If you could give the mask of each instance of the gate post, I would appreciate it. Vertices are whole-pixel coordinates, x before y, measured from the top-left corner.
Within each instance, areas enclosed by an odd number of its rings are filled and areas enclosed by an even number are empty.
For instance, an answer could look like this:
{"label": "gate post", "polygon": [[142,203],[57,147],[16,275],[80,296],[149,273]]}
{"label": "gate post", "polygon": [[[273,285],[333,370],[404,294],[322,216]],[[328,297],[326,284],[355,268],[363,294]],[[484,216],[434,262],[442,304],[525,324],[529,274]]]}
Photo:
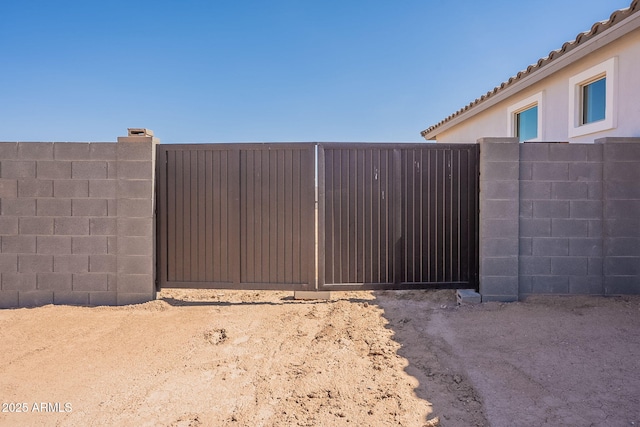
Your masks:
{"label": "gate post", "polygon": [[150,130],[145,129],[129,128],[127,137],[117,137],[117,197],[116,201],[117,219],[116,249],[117,277],[117,304],[122,305],[146,302],[155,299],[156,288],[155,279],[156,268],[155,257],[155,169],[156,144],[160,142]]}
{"label": "gate post", "polygon": [[519,165],[519,142],[517,138],[482,138],[477,141],[480,145],[479,247],[479,289],[483,301],[518,301],[519,285]]}

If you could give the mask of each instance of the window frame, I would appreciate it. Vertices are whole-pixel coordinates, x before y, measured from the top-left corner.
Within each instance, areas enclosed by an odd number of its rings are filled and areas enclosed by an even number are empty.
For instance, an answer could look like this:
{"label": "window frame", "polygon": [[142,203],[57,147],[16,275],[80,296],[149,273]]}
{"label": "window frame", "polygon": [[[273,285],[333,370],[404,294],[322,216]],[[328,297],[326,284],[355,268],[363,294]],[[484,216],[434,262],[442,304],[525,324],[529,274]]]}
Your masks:
{"label": "window frame", "polygon": [[517,137],[517,115],[534,107],[537,107],[537,134],[536,138],[526,140],[521,142],[538,142],[543,141],[543,130],[542,121],[544,104],[543,106],[543,92],[539,92],[537,93],[509,106],[507,110],[507,134],[511,137]]}
{"label": "window frame", "polygon": [[[570,138],[576,137],[607,130],[614,129],[617,125],[616,109],[617,69],[617,57],[613,57],[582,72],[573,76],[569,80],[569,112],[568,121],[569,123],[568,134]],[[605,115],[604,119],[588,123],[584,123],[584,99],[583,90],[587,86],[603,78],[605,78]]]}

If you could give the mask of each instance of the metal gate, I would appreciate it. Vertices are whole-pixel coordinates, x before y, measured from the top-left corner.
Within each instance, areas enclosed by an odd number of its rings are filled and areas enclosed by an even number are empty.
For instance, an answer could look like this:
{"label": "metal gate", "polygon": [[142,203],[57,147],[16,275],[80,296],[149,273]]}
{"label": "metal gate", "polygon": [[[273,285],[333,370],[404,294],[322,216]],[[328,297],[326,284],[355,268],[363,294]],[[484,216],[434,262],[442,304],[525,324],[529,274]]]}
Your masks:
{"label": "metal gate", "polygon": [[[425,288],[478,288],[478,144],[304,144],[230,144],[158,145],[157,157],[158,278],[160,287],[305,290],[398,289]],[[316,169],[318,176],[318,225],[316,229],[315,201]]]}
{"label": "metal gate", "polygon": [[159,287],[310,290],[315,286],[315,144],[227,144],[167,145],[158,145],[157,158],[158,191],[157,196]]}
{"label": "metal gate", "polygon": [[319,144],[319,288],[326,290],[438,288],[478,288],[478,144]]}

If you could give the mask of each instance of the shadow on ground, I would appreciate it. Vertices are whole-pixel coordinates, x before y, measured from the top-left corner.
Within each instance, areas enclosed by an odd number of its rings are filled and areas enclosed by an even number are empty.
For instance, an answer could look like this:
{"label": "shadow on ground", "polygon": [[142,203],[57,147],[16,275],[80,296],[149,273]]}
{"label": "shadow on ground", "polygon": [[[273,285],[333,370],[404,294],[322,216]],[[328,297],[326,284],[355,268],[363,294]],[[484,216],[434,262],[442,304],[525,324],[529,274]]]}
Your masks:
{"label": "shadow on ground", "polygon": [[488,426],[481,399],[445,341],[430,333],[430,323],[435,312],[455,309],[456,305],[455,290],[429,290],[425,291],[374,291],[375,303],[384,310],[383,315],[388,322],[387,327],[393,331],[393,338],[400,346],[397,354],[409,361],[405,371],[419,381],[419,386],[414,390],[417,396],[433,404],[433,417],[438,417],[438,426]]}

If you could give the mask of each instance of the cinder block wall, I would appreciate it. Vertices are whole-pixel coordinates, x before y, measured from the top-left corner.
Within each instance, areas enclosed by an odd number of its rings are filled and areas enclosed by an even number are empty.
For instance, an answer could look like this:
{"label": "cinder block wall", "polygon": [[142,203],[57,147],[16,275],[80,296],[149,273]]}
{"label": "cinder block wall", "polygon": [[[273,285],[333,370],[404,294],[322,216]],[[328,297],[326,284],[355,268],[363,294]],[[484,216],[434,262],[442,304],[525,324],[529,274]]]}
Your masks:
{"label": "cinder block wall", "polygon": [[569,144],[533,143],[520,145],[520,260],[519,265],[520,295],[537,294],[603,294],[602,259],[603,250],[602,227],[603,214],[602,189],[602,144]]}
{"label": "cinder block wall", "polygon": [[480,140],[480,192],[479,207],[480,211],[479,248],[479,266],[480,292],[484,301],[512,301],[517,298],[519,286],[518,275],[519,213],[519,146],[515,138],[486,138]]}
{"label": "cinder block wall", "polygon": [[[514,138],[486,138],[481,140],[480,246],[480,290],[484,300],[512,301],[533,294],[596,294],[601,295],[640,294],[640,138],[604,138],[593,144],[569,144],[547,143],[520,144]],[[517,265],[512,261],[514,255],[517,259]],[[514,250],[514,239],[518,244]]]}
{"label": "cinder block wall", "polygon": [[603,146],[603,215],[604,219],[603,236],[603,260],[604,290],[606,294],[640,294],[640,138],[608,138],[595,141]]}
{"label": "cinder block wall", "polygon": [[0,143],[0,308],[36,306],[50,304],[113,305],[148,301],[155,297],[153,225],[155,139],[151,136],[118,138],[118,143]]}

